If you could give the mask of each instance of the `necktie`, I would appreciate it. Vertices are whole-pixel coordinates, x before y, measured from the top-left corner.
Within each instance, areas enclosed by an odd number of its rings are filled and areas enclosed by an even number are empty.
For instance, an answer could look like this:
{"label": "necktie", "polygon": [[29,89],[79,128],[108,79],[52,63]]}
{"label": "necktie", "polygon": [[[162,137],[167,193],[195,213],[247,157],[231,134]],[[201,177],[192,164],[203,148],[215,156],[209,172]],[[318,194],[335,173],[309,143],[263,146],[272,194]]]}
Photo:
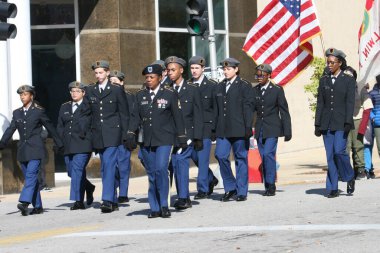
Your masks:
{"label": "necktie", "polygon": [[231,82],[228,82],[226,86],[226,93],[227,93],[231,85]]}
{"label": "necktie", "polygon": [[24,116],[26,116],[28,110],[24,110]]}
{"label": "necktie", "polygon": [[154,96],[155,98],[155,93],[152,91],[153,92],[150,92],[151,99],[153,102]]}
{"label": "necktie", "polygon": [[266,89],[263,87],[262,86],[261,91],[262,97],[264,94]]}
{"label": "necktie", "polygon": [[179,92],[179,90],[180,86],[176,85],[174,87],[177,92]]}
{"label": "necktie", "polygon": [[72,109],[72,113],[75,113],[76,109],[77,109],[78,105],[77,103],[74,103]]}
{"label": "necktie", "polygon": [[332,83],[333,84],[334,84],[336,80],[336,77],[334,76],[331,77]]}
{"label": "necktie", "polygon": [[99,90],[100,94],[101,93],[103,92],[103,88],[100,87]]}

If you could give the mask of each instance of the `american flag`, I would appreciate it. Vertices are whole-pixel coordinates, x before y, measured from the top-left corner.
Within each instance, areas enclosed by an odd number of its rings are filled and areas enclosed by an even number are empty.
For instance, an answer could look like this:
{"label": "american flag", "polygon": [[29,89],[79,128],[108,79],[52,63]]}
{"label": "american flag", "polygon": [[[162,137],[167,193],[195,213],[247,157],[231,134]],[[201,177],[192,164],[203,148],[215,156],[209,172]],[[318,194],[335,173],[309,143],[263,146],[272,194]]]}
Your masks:
{"label": "american flag", "polygon": [[265,63],[270,64],[273,70],[272,75],[272,79],[278,84],[285,85],[297,76],[313,59],[313,49],[311,39],[321,33],[321,31],[312,0],[271,0],[257,19],[247,36],[243,49],[257,64]]}

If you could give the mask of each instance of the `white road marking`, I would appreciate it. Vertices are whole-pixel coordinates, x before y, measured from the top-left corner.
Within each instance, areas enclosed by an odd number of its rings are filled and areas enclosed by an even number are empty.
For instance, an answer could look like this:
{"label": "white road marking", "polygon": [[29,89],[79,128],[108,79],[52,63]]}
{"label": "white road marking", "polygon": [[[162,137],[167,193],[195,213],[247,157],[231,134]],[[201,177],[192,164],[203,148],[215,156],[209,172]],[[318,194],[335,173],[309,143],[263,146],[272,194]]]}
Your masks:
{"label": "white road marking", "polygon": [[288,225],[266,226],[241,226],[219,227],[210,227],[188,228],[162,229],[134,230],[109,231],[93,232],[85,232],[68,234],[55,236],[54,238],[91,237],[120,236],[129,235],[149,235],[166,234],[189,233],[197,233],[220,232],[254,232],[277,231],[352,231],[375,230],[380,230],[380,224],[329,224],[315,225],[309,224],[311,225]]}

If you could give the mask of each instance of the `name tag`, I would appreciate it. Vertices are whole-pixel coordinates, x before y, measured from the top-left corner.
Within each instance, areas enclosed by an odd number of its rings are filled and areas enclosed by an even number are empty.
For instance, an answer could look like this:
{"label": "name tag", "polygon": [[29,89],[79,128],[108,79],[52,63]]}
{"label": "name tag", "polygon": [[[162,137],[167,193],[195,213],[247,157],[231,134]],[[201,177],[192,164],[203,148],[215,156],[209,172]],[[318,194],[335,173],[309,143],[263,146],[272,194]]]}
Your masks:
{"label": "name tag", "polygon": [[70,114],[70,112],[64,112],[64,114]]}
{"label": "name tag", "polygon": [[145,105],[149,104],[149,101],[143,101],[142,100],[141,105]]}
{"label": "name tag", "polygon": [[221,93],[217,93],[216,97],[217,96],[223,96],[223,94]]}

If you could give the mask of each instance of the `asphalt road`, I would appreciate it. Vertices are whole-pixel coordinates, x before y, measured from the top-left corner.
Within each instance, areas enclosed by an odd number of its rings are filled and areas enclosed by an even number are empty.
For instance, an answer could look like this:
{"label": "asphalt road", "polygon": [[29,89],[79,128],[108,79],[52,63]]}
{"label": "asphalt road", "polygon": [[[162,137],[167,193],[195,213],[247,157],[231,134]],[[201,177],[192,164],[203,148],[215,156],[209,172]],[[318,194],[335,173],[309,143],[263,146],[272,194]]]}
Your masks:
{"label": "asphalt road", "polygon": [[79,211],[69,211],[71,204],[67,199],[68,194],[43,193],[45,214],[23,217],[16,209],[17,195],[8,196],[0,201],[0,252],[219,252],[364,252],[379,252],[380,244],[380,199],[379,195],[380,179],[357,181],[357,188],[353,196],[347,196],[345,192],[346,183],[340,183],[341,194],[338,198],[330,199],[325,197],[324,184],[316,183],[289,185],[279,185],[277,195],[273,197],[262,197],[263,186],[259,184],[251,185],[248,200],[244,202],[233,201],[222,203],[219,199],[224,190],[218,189],[212,198],[193,202],[193,208],[180,212],[172,211],[172,217],[168,219],[159,218],[147,219],[148,207],[146,194],[131,195],[131,201],[127,204],[122,204],[119,211],[102,215],[99,209],[100,202],[95,202],[91,208]]}

